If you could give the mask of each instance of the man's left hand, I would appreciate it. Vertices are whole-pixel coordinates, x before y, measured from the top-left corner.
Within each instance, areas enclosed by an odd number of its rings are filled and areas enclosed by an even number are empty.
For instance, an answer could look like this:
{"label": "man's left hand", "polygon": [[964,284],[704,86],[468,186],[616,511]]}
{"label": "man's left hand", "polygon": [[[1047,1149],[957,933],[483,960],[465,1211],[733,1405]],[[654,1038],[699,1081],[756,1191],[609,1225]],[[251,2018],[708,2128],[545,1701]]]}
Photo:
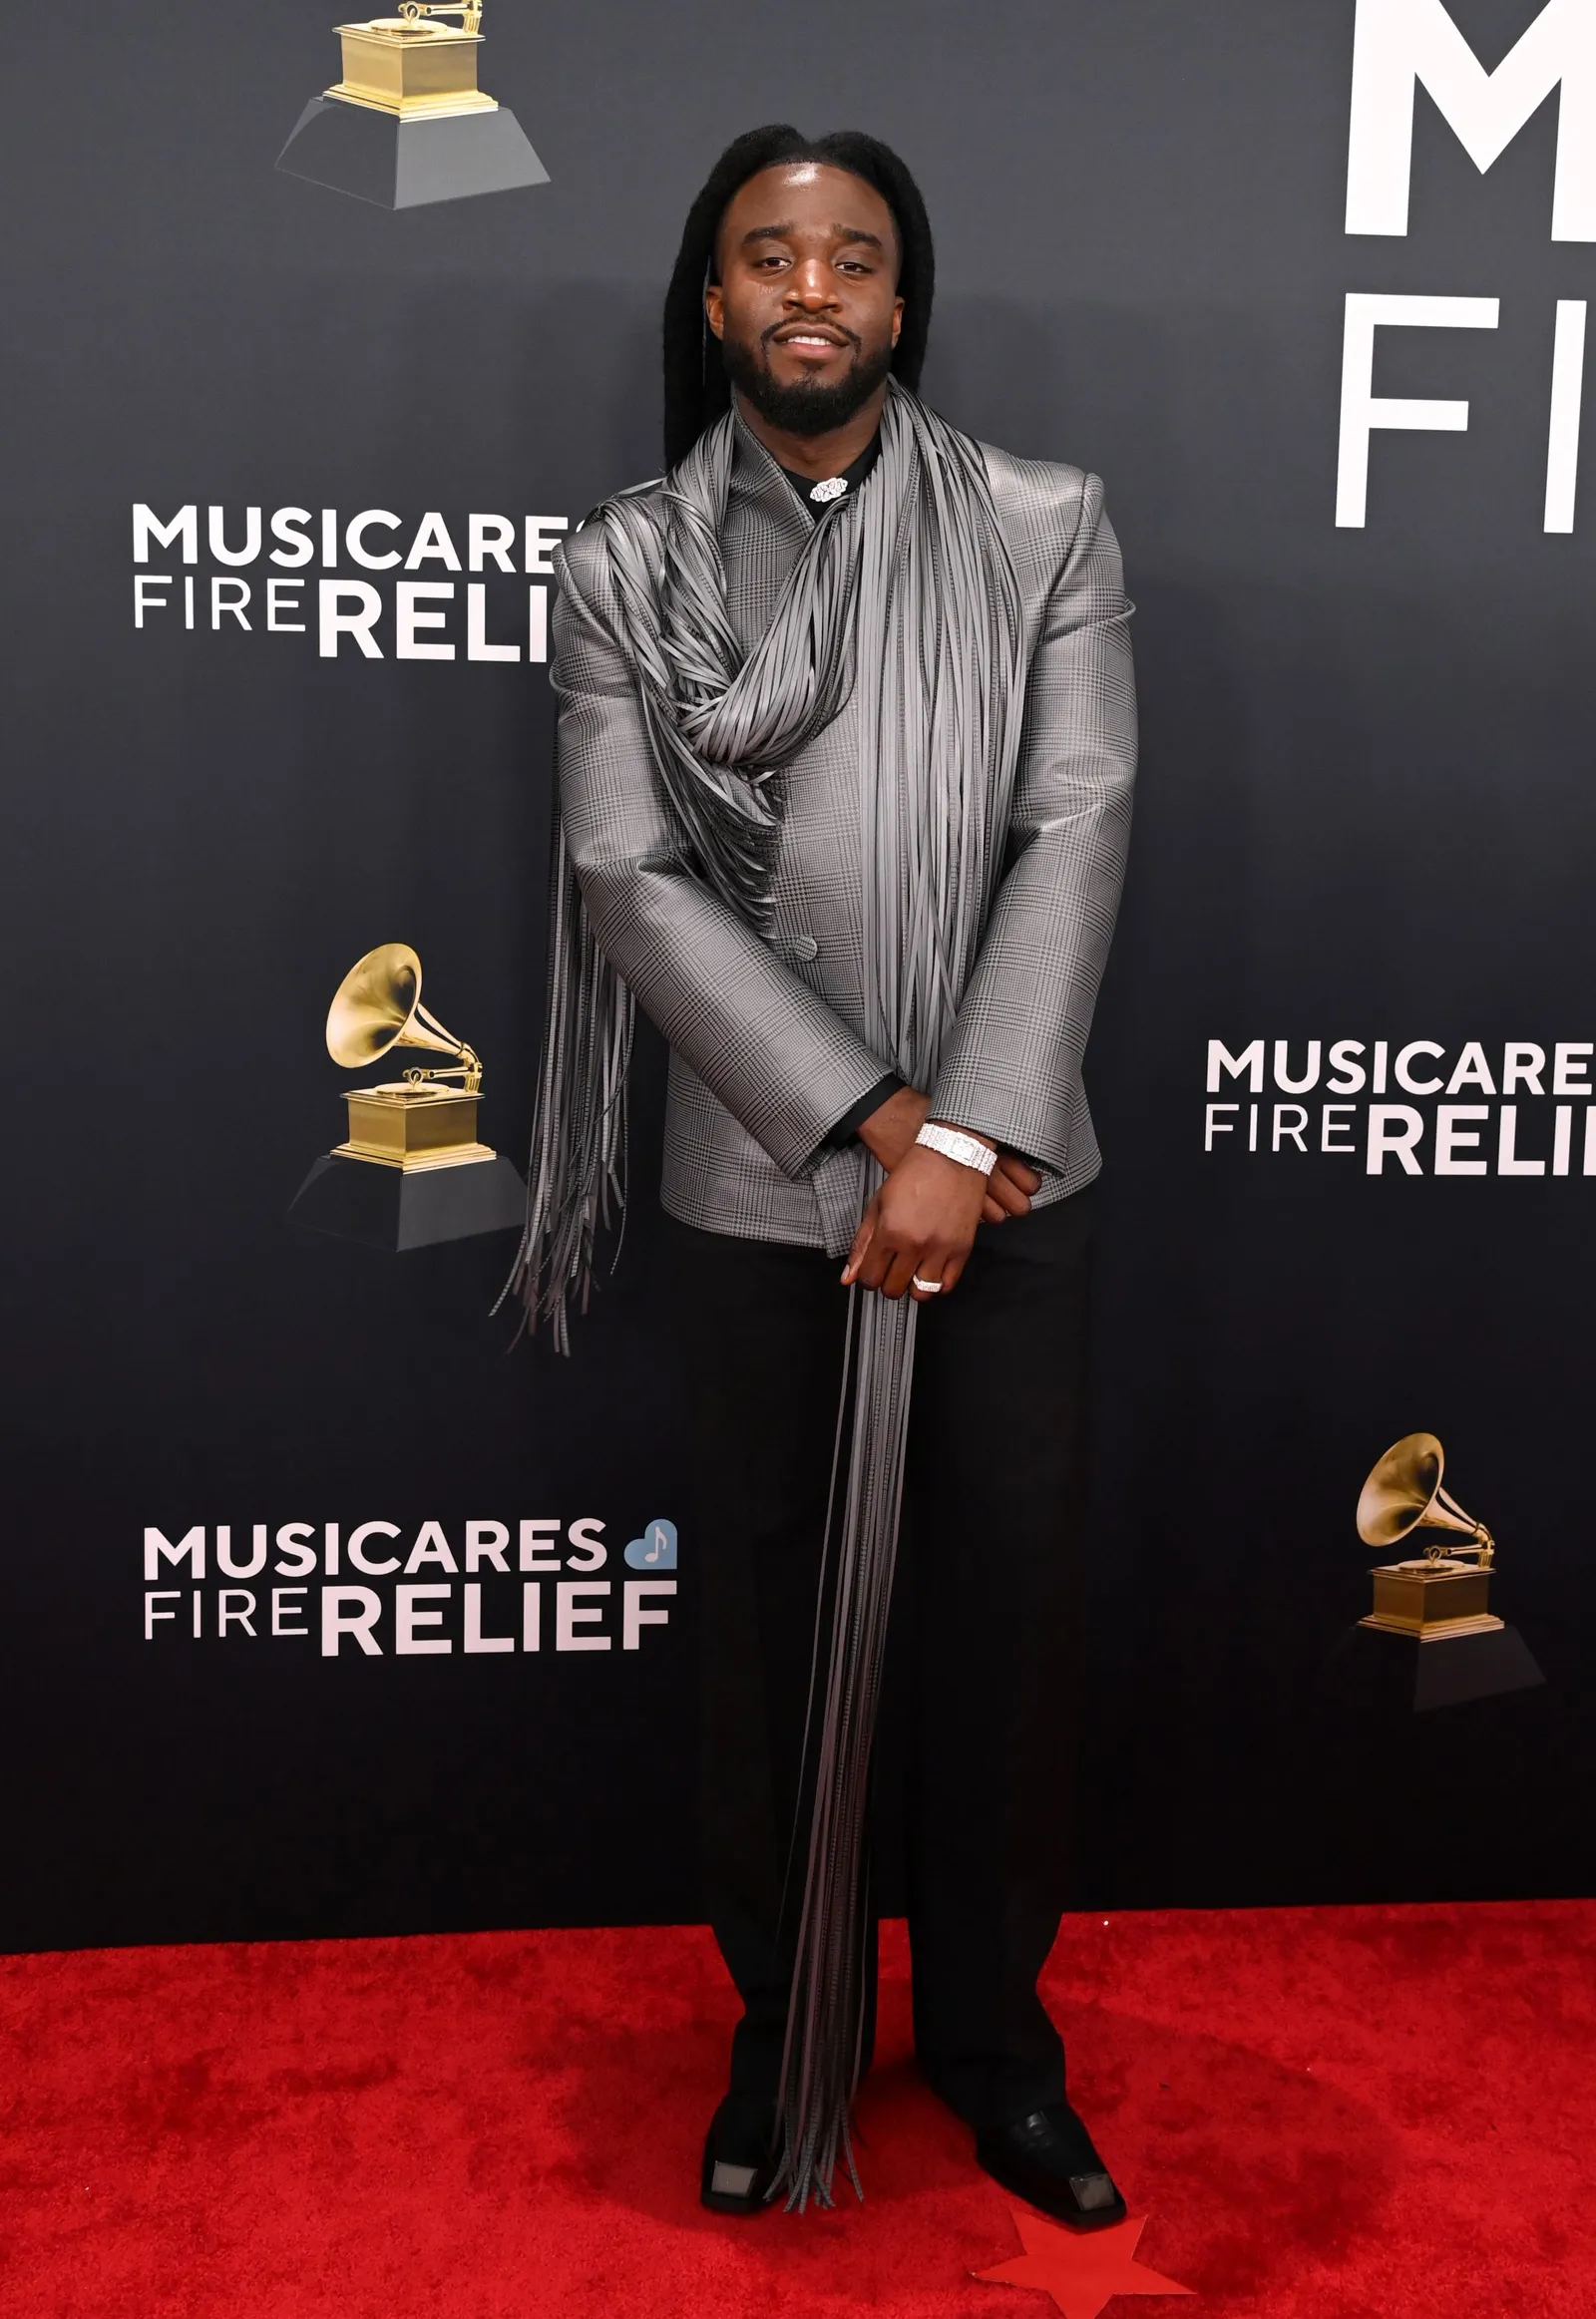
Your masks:
{"label": "man's left hand", "polygon": [[[988,1179],[980,1172],[923,1145],[914,1144],[869,1203],[842,1274],[843,1285],[858,1283],[895,1299],[909,1293],[918,1301],[953,1291],[969,1255],[988,1197]],[[914,1285],[917,1280],[938,1286],[923,1289]]]}

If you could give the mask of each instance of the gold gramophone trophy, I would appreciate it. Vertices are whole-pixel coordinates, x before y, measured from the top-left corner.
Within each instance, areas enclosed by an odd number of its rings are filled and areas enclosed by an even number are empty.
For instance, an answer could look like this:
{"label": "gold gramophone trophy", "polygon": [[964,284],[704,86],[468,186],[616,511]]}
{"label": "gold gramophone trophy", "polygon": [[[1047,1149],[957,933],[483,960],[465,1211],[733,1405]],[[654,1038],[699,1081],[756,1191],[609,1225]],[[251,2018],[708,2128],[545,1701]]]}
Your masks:
{"label": "gold gramophone trophy", "polygon": [[335,26],[341,46],[341,77],[308,103],[277,162],[279,171],[394,209],[545,184],[548,174],[513,114],[478,86],[478,54],[484,43],[481,0],[401,0],[396,14]]}
{"label": "gold gramophone trophy", "polygon": [[[496,101],[477,88],[477,51],[483,44],[480,0],[452,7],[433,0],[403,0],[397,15],[336,27],[342,48],[342,79],[325,91],[326,97],[409,120],[498,111]],[[459,17],[459,27],[438,21],[444,17]]]}
{"label": "gold gramophone trophy", "polygon": [[451,1032],[421,1000],[421,962],[408,944],[386,944],[366,953],[339,984],[326,1020],[326,1046],[333,1060],[349,1070],[364,1068],[404,1049],[445,1056],[447,1062],[407,1067],[401,1077],[346,1089],[348,1138],[313,1163],[288,1212],[296,1226],[397,1253],[522,1226],[526,1203],[525,1183],[509,1160],[478,1138],[483,1068],[475,1049]]}
{"label": "gold gramophone trophy", "polygon": [[1431,1642],[1502,1631],[1504,1622],[1488,1612],[1487,1599],[1495,1548],[1490,1531],[1465,1512],[1442,1486],[1444,1451],[1435,1435],[1419,1432],[1402,1437],[1380,1459],[1366,1481],[1358,1503],[1357,1524],[1361,1538],[1372,1548],[1391,1548],[1419,1531],[1440,1531],[1447,1539],[1427,1546],[1422,1557],[1381,1565],[1374,1570],[1374,1606],[1362,1626]]}
{"label": "gold gramophone trophy", "polygon": [[416,952],[405,944],[386,944],[365,954],[339,984],[326,1019],[326,1045],[333,1060],[347,1069],[362,1069],[398,1048],[419,1049],[453,1057],[447,1066],[406,1068],[402,1079],[346,1091],[349,1139],[334,1148],[336,1155],[409,1171],[477,1164],[496,1158],[493,1149],[477,1139],[477,1111],[481,1099],[482,1067],[475,1050],[445,1027],[421,1001],[421,966]]}

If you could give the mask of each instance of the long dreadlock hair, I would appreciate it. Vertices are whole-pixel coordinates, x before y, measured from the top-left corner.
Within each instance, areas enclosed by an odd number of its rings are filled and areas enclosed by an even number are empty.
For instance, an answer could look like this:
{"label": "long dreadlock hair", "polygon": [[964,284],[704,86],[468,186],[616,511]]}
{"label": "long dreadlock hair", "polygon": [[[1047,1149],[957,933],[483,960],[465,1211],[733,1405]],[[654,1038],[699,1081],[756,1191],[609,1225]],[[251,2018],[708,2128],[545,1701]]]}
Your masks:
{"label": "long dreadlock hair", "polygon": [[790,125],[772,124],[738,136],[720,157],[689,210],[663,310],[664,457],[667,470],[676,466],[706,428],[730,408],[730,387],[717,341],[708,328],[703,301],[706,284],[714,280],[718,229],[728,203],[747,181],[767,169],[805,161],[840,168],[868,183],[888,204],[896,223],[900,256],[897,292],[906,301],[902,327],[891,365],[893,375],[911,391],[917,391],[926,351],[935,280],[934,245],[923,196],[906,164],[885,144],[861,132],[841,131],[811,141]]}

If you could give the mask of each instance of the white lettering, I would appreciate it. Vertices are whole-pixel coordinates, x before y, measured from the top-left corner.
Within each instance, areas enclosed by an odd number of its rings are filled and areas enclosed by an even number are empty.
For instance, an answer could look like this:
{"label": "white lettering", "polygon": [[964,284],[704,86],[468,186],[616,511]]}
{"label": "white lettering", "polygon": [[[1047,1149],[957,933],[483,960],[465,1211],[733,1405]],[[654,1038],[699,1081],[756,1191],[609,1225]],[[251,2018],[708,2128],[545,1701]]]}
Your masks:
{"label": "white lettering", "polygon": [[225,537],[225,509],[219,506],[211,506],[207,512],[207,535],[210,554],[216,562],[234,568],[250,564],[258,558],[262,543],[262,510],[258,507],[246,508],[245,514],[244,547],[236,553],[228,548]]}
{"label": "white lettering", "polygon": [[381,1613],[381,1599],[373,1588],[355,1586],[334,1586],[321,1589],[321,1651],[323,1656],[339,1656],[342,1637],[348,1636],[354,1639],[362,1653],[369,1656],[381,1655],[381,1648],[372,1631]]}
{"label": "white lettering", "polygon": [[1501,1093],[1505,1096],[1512,1094],[1521,1086],[1536,1096],[1543,1095],[1541,1076],[1545,1066],[1545,1049],[1534,1042],[1509,1042],[1505,1045]]}
{"label": "white lettering", "polygon": [[1216,1093],[1220,1085],[1221,1071],[1236,1080],[1247,1074],[1249,1091],[1256,1094],[1262,1090],[1264,1068],[1265,1042],[1261,1037],[1252,1041],[1233,1056],[1219,1039],[1209,1039],[1207,1054],[1207,1093]]}
{"label": "white lettering", "polygon": [[[218,1592],[218,1638],[225,1639],[229,1624],[239,1624],[252,1639],[257,1639],[253,1621],[255,1595],[245,1588],[224,1589]],[[239,1604],[243,1608],[229,1608]]]}
{"label": "white lettering", "polygon": [[188,1559],[194,1580],[203,1580],[205,1564],[204,1529],[202,1525],[191,1528],[176,1545],[171,1543],[160,1529],[151,1527],[144,1528],[144,1576],[147,1584],[160,1580],[163,1561],[175,1566]]}
{"label": "white lettering", "polygon": [[492,662],[519,662],[522,656],[520,644],[510,643],[489,643],[486,637],[486,585],[479,581],[467,583],[467,626],[468,660]]}
{"label": "white lettering", "polygon": [[308,1626],[284,1624],[285,1616],[299,1616],[302,1599],[309,1590],[304,1587],[274,1587],[271,1592],[272,1608],[272,1636],[299,1637],[308,1635]]}
{"label": "white lettering", "polygon": [[1480,1129],[1460,1127],[1459,1122],[1471,1120],[1483,1121],[1489,1118],[1489,1106],[1442,1104],[1436,1110],[1435,1176],[1483,1176],[1488,1172],[1484,1159],[1457,1159],[1454,1154],[1460,1149],[1477,1149],[1482,1141]]}
{"label": "white lettering", "polygon": [[405,565],[406,570],[415,571],[427,560],[441,561],[446,569],[458,574],[462,568],[442,515],[436,512],[428,512],[423,518]]}
{"label": "white lettering", "polygon": [[1431,1040],[1417,1040],[1407,1044],[1397,1054],[1395,1065],[1395,1075],[1397,1084],[1408,1092],[1421,1095],[1440,1091],[1442,1084],[1441,1078],[1416,1079],[1412,1076],[1409,1067],[1411,1059],[1420,1055],[1429,1055],[1438,1061],[1443,1060],[1444,1049]]}
{"label": "white lettering", "polygon": [[1587,322],[1586,300],[1557,300],[1548,431],[1547,474],[1543,529],[1547,534],[1570,534],[1574,530],[1579,454],[1579,437]]}
{"label": "white lettering", "polygon": [[505,1556],[509,1541],[508,1525],[495,1521],[468,1521],[466,1525],[465,1566],[468,1572],[478,1571],[485,1561],[502,1574],[509,1574]]}
{"label": "white lettering", "polygon": [[1596,241],[1596,14],[1588,0],[1550,0],[1492,74],[1486,74],[1440,0],[1359,0],[1355,35],[1346,216],[1346,232],[1404,236],[1408,223],[1415,82],[1423,85],[1479,172],[1486,172],[1561,81],[1562,89],[1550,238],[1559,241]]}
{"label": "white lettering", "polygon": [[306,633],[305,622],[280,616],[287,611],[303,609],[298,593],[306,584],[302,580],[269,578],[266,584],[268,632]]}
{"label": "white lettering", "polygon": [[153,1624],[158,1621],[175,1621],[177,1615],[174,1611],[155,1608],[158,1603],[175,1602],[181,1598],[181,1590],[160,1590],[145,1595],[145,1637],[147,1641],[153,1640]]}
{"label": "white lettering", "polygon": [[553,1552],[554,1542],[564,1526],[559,1519],[522,1519],[519,1526],[519,1567],[523,1573],[548,1570],[553,1571],[562,1567],[560,1557]]}
{"label": "white lettering", "polygon": [[400,1585],[395,1590],[395,1655],[446,1655],[452,1653],[452,1640],[447,1638],[423,1639],[417,1637],[415,1630],[420,1627],[442,1627],[443,1609],[418,1609],[417,1604],[450,1599],[453,1589],[447,1582],[419,1585]]}
{"label": "white lettering", "polygon": [[345,534],[345,545],[351,560],[364,569],[376,571],[391,569],[401,562],[398,550],[391,550],[379,555],[368,551],[363,543],[367,529],[378,526],[392,530],[400,529],[400,518],[390,512],[379,510],[367,510],[351,519]]}
{"label": "white lettering", "polygon": [[172,576],[156,575],[136,575],[134,582],[135,626],[142,631],[145,624],[145,611],[152,609],[170,608],[165,595],[152,595],[148,591],[154,588],[168,588],[172,583]]}
{"label": "white lettering", "polygon": [[1473,1087],[1485,1093],[1495,1094],[1496,1088],[1480,1042],[1471,1041],[1466,1043],[1446,1086],[1446,1093],[1454,1094],[1466,1087]]}
{"label": "white lettering", "polygon": [[556,1588],[556,1651],[609,1651],[610,1639],[607,1635],[578,1636],[575,1631],[578,1624],[600,1623],[605,1607],[601,1602],[589,1607],[579,1607],[579,1598],[590,1596],[608,1597],[612,1582],[603,1580],[579,1582],[561,1581]]}
{"label": "white lettering", "polygon": [[1378,397],[1372,391],[1376,326],[1495,329],[1498,325],[1499,299],[1348,292],[1346,303],[1336,524],[1341,528],[1362,528],[1366,521],[1371,434],[1376,429],[1463,432],[1468,428],[1468,401]]}
{"label": "white lettering", "polygon": [[405,1565],[405,1573],[408,1577],[425,1565],[432,1564],[454,1573],[458,1572],[458,1564],[441,1526],[437,1521],[425,1521]]}
{"label": "white lettering", "polygon": [[311,563],[314,553],[314,545],[310,534],[302,528],[312,522],[311,512],[303,508],[291,507],[276,511],[271,518],[270,530],[273,538],[283,544],[270,552],[270,562],[286,569],[296,569]]}
{"label": "white lettering", "polygon": [[1560,1096],[1585,1096],[1591,1092],[1587,1074],[1589,1066],[1575,1061],[1576,1057],[1592,1055],[1593,1042],[1557,1042],[1553,1050],[1553,1094]]}
{"label": "white lettering", "polygon": [[515,1636],[485,1636],[482,1631],[482,1582],[468,1580],[464,1585],[464,1621],[463,1650],[465,1654],[512,1653],[515,1649]]}
{"label": "white lettering", "polygon": [[[368,582],[318,581],[319,605],[319,652],[322,657],[338,657],[338,637],[352,634],[366,659],[384,656],[371,632],[383,606],[377,589]],[[340,607],[351,601],[355,608],[347,612]]]}
{"label": "white lettering", "polygon": [[1304,1076],[1294,1079],[1288,1074],[1289,1040],[1276,1040],[1273,1051],[1273,1076],[1277,1088],[1286,1093],[1298,1093],[1310,1090],[1317,1085],[1321,1069],[1321,1041],[1308,1040]]}
{"label": "white lettering", "polygon": [[1377,1103],[1370,1106],[1367,1172],[1371,1175],[1383,1175],[1386,1156],[1396,1156],[1406,1175],[1419,1176],[1423,1170],[1412,1152],[1423,1130],[1423,1116],[1409,1105]]}
{"label": "white lettering", "polygon": [[644,1599],[650,1597],[673,1597],[677,1590],[676,1581],[663,1579],[628,1580],[623,1585],[622,1646],[626,1652],[640,1648],[640,1629],[645,1626],[663,1626],[669,1623],[668,1609],[650,1610],[642,1607]]}
{"label": "white lettering", "polygon": [[554,571],[551,552],[569,527],[569,519],[562,517],[540,517],[528,516],[525,523],[525,572],[527,576],[552,576]]}
{"label": "white lettering", "polygon": [[1497,1167],[1497,1173],[1502,1176],[1540,1176],[1546,1173],[1546,1163],[1542,1160],[1523,1160],[1516,1156],[1516,1105],[1503,1105],[1500,1116]]}
{"label": "white lettering", "polygon": [[198,561],[198,510],[196,504],[183,507],[169,525],[163,526],[148,505],[140,503],[133,507],[133,551],[135,564],[148,564],[152,543],[168,549],[181,540],[184,564],[195,565]]}
{"label": "white lettering", "polygon": [[400,1534],[398,1526],[385,1521],[371,1521],[354,1528],[345,1544],[350,1566],[370,1576],[393,1574],[401,1565],[397,1556],[374,1560],[368,1558],[364,1550],[366,1540],[374,1537],[397,1538]]}
{"label": "white lettering", "polygon": [[1329,1059],[1338,1076],[1326,1080],[1327,1092],[1341,1094],[1361,1092],[1366,1083],[1368,1074],[1362,1063],[1354,1059],[1365,1052],[1363,1041],[1343,1040],[1332,1043],[1329,1052]]}
{"label": "white lettering", "polygon": [[481,572],[489,559],[505,574],[515,574],[513,551],[516,538],[516,528],[509,519],[493,514],[471,514],[468,519],[468,569],[474,573]]}
{"label": "white lettering", "polygon": [[218,1571],[224,1575],[240,1579],[254,1578],[264,1567],[268,1552],[266,1524],[252,1525],[250,1558],[242,1565],[232,1560],[230,1525],[217,1525],[215,1532],[215,1560]]}
{"label": "white lettering", "polygon": [[605,1527],[598,1518],[587,1517],[572,1521],[567,1536],[572,1547],[581,1549],[586,1558],[579,1560],[575,1555],[567,1557],[567,1568],[589,1571],[603,1567],[607,1557],[607,1549],[598,1535]]}
{"label": "white lettering", "polygon": [[396,658],[403,660],[450,661],[456,657],[454,643],[422,643],[417,638],[418,629],[441,629],[446,625],[447,615],[441,610],[420,610],[418,604],[429,601],[452,600],[455,594],[454,582],[400,581],[396,590]]}
{"label": "white lettering", "polygon": [[[221,616],[224,612],[236,618],[241,628],[247,632],[250,628],[250,622],[245,616],[244,607],[249,603],[251,594],[250,583],[241,580],[212,576],[210,582],[210,603],[212,632],[219,630]],[[230,594],[223,591],[237,591]]]}

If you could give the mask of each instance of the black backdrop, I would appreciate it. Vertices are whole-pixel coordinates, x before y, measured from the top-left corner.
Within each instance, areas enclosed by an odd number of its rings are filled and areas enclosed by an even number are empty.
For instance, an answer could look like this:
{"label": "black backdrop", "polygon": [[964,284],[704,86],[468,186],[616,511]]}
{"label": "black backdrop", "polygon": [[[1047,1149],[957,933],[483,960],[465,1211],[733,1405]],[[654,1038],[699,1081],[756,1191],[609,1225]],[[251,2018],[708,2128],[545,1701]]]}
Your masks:
{"label": "black backdrop", "polygon": [[[210,626],[207,507],[237,554],[248,508],[394,512],[401,551],[436,510],[462,556],[471,512],[570,517],[656,467],[655,308],[688,198],[724,139],[763,119],[866,127],[899,145],[923,179],[940,238],[931,399],[978,435],[1103,473],[1136,597],[1145,772],[1127,902],[1088,1067],[1106,1160],[1089,1743],[1078,1895],[1097,1905],[1588,1890],[1593,1576],[1584,1463],[1592,1242],[1578,1098],[1569,1175],[1521,1178],[1467,1178],[1366,1170],[1364,1093],[1339,1158],[1320,1151],[1319,1088],[1304,1141],[1248,1152],[1246,1102],[1203,1151],[1208,1041],[1360,1042],[1480,1044],[1499,1094],[1503,1042],[1583,1042],[1590,1028],[1591,525],[1542,530],[1554,304],[1587,295],[1591,246],[1549,239],[1556,97],[1480,176],[1429,99],[1417,100],[1408,234],[1344,232],[1353,0],[1013,0],[547,8],[489,0],[483,84],[513,106],[551,174],[545,188],[393,214],[274,173],[275,152],[336,61],[323,0],[243,9],[41,12],[13,34],[5,236],[4,624],[11,1103],[0,1941],[20,1945],[692,1916],[692,1509],[668,1313],[651,1294],[660,1056],[643,1055],[634,1229],[571,1365],[491,1319],[503,1238],[394,1258],[293,1230],[283,1214],[308,1161],[341,1131],[320,1024],[338,976],[373,942],[413,942],[437,1009],[486,1055],[490,1139],[521,1157],[538,1014],[552,705],[542,668],[464,660],[396,661],[391,574],[335,569],[380,589],[379,659],[318,653],[312,561],[303,635],[264,630],[262,558],[246,616]],[[448,1655],[406,1659],[215,1629],[214,1527],[288,1524],[439,1523],[458,1562],[468,1520],[601,1519],[611,1650],[464,1655],[455,1579]],[[1443,1435],[1457,1491],[1503,1542],[1498,1598],[1543,1663],[1545,1691],[1386,1727],[1346,1729],[1318,1701],[1315,1670],[1368,1594],[1351,1508],[1373,1457],[1415,1425]],[[1377,433],[1366,527],[1335,524],[1344,296],[1350,291],[1501,298],[1499,329],[1382,331],[1377,391],[1469,399],[1467,433]],[[620,1547],[657,1514],[682,1526],[671,1623],[619,1648]],[[186,1573],[161,1570],[178,1614],[143,1639],[144,1530],[210,1547],[198,1642]],[[1490,68],[1531,21],[1530,0],[1452,0],[1454,23]],[[135,506],[199,509],[197,561],[129,542]],[[526,578],[488,573],[489,634],[525,640]],[[1518,1151],[1552,1151],[1550,1067],[1518,1100]],[[488,1570],[484,1596],[504,1632],[520,1583]],[[136,628],[132,579],[173,580]]]}

